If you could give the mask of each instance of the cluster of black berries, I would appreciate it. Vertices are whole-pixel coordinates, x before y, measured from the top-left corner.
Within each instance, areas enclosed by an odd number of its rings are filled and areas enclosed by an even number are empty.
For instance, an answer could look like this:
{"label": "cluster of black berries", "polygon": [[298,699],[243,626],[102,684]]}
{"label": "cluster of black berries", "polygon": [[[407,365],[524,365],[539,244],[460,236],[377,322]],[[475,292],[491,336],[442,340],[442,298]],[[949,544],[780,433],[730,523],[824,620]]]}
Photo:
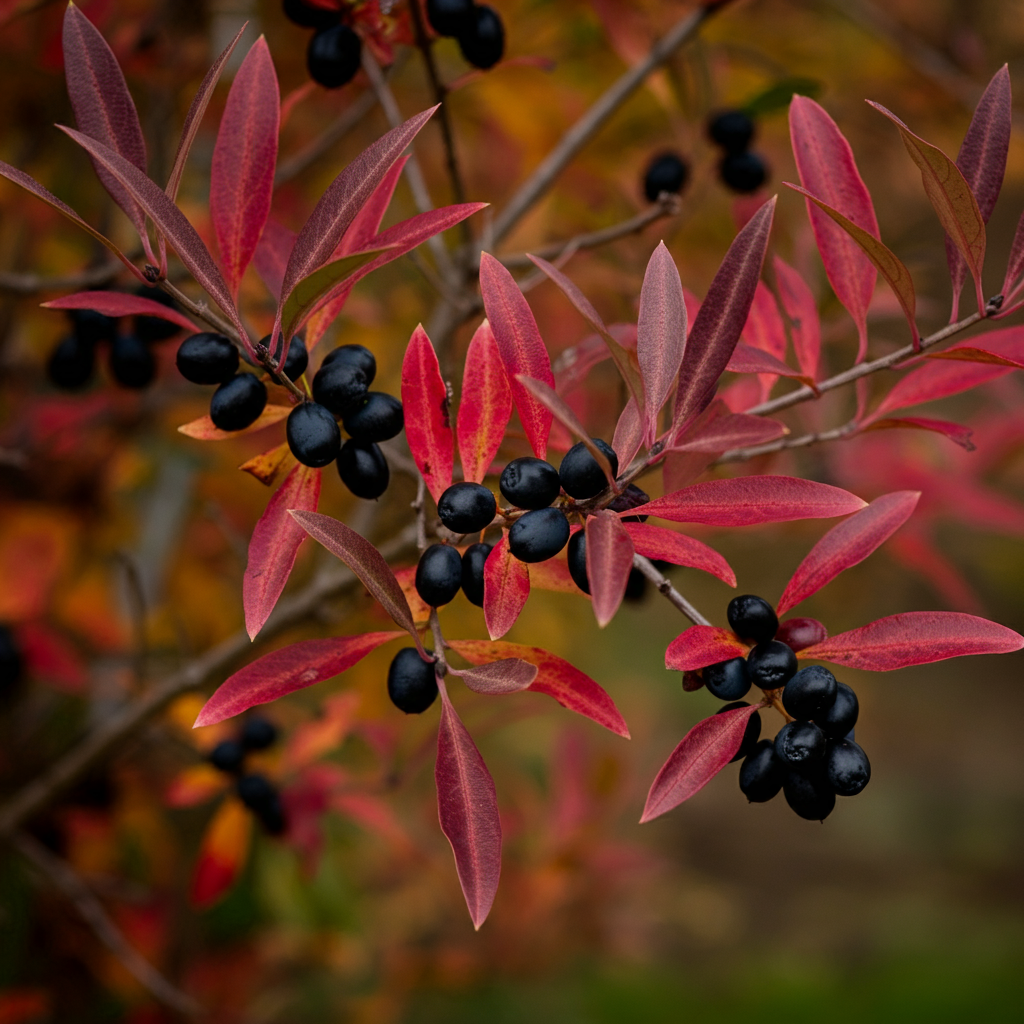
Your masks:
{"label": "cluster of black berries", "polygon": [[856,796],[870,780],[870,764],[862,748],[852,738],[860,707],[854,691],[822,666],[809,666],[798,671],[796,655],[789,645],[775,639],[779,624],[773,608],[762,598],[746,595],[734,598],[727,609],[730,626],[741,639],[755,644],[746,659],[739,657],[706,667],[702,673],[704,685],[714,696],[732,702],[720,711],[748,705],[740,700],[754,684],[766,691],[781,691],[782,704],[791,718],[772,740],[759,740],[761,726],[759,713],[752,715],[739,751],[732,760],[744,759],[739,778],[740,788],[751,802],[768,802],[782,789],[790,807],[800,816],[809,820],[824,820],[834,808],[836,796]]}
{"label": "cluster of black berries", "polygon": [[250,716],[246,720],[237,739],[224,740],[217,744],[209,755],[209,761],[217,769],[236,778],[235,786],[237,795],[270,835],[280,835],[285,831],[286,821],[278,789],[264,776],[257,773],[244,773],[246,755],[251,752],[265,750],[277,740],[278,730],[271,721],[258,716]]}
{"label": "cluster of black berries", "polygon": [[500,61],[504,52],[505,41],[503,24],[497,11],[489,5],[475,3],[471,0],[426,0],[427,16],[431,26],[440,36],[456,38],[463,56],[468,63],[480,69],[489,69]]}
{"label": "cluster of black berries", "polygon": [[712,142],[723,150],[724,154],[718,166],[720,179],[729,189],[741,193],[753,193],[766,181],[768,173],[767,167],[761,155],[748,150],[755,131],[755,125],[751,117],[743,111],[732,110],[722,112],[712,117],[708,124],[708,135]]}
{"label": "cluster of black berries", "polygon": [[349,25],[342,23],[340,9],[327,9],[299,0],[284,0],[283,9],[286,17],[299,26],[315,30],[307,49],[307,67],[311,80],[328,89],[339,88],[352,80],[361,66],[361,39]]}
{"label": "cluster of black berries", "polygon": [[[169,321],[156,317],[141,315],[132,318],[133,326],[131,332],[123,333],[118,330],[118,320],[93,310],[68,310],[72,325],[72,333],[60,341],[49,357],[47,371],[50,380],[55,386],[64,390],[77,390],[86,386],[92,379],[95,369],[97,344],[110,343],[108,363],[113,380],[124,387],[143,390],[155,380],[157,365],[150,343],[165,340],[180,332],[181,328]],[[158,287],[142,286],[135,294],[173,308],[174,300]]]}
{"label": "cluster of black berries", "polygon": [[689,180],[690,172],[689,165],[682,155],[674,151],[666,151],[653,157],[647,167],[643,181],[643,192],[649,202],[656,202],[661,193],[680,194]]}

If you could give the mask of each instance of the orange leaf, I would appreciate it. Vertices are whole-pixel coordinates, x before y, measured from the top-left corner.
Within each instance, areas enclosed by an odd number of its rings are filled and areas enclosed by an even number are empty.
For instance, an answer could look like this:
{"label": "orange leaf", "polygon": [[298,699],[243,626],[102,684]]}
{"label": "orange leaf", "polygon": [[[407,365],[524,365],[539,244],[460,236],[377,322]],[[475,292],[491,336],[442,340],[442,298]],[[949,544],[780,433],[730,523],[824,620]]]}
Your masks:
{"label": "orange leaf", "polygon": [[248,473],[267,486],[271,486],[284,474],[291,470],[297,460],[292,456],[287,441],[246,461],[238,468]]}
{"label": "orange leaf", "polygon": [[215,426],[209,416],[204,416],[178,427],[178,431],[193,439],[206,441],[217,440],[225,440],[253,433],[279,422],[290,414],[293,408],[289,406],[267,405],[254,423],[242,430],[234,431],[222,431]]}
{"label": "orange leaf", "polygon": [[225,895],[234,883],[244,865],[249,848],[252,828],[252,817],[242,803],[233,797],[229,797],[220,806],[207,827],[193,873],[190,891],[190,900],[194,906],[202,908],[208,907]]}

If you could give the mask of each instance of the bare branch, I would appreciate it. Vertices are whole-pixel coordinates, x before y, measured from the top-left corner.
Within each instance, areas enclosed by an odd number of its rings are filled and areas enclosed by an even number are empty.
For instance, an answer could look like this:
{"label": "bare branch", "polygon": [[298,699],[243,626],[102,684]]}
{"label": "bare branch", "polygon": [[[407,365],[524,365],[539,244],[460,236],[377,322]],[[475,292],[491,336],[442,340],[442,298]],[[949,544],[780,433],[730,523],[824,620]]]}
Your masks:
{"label": "bare branch", "polygon": [[643,574],[649,581],[655,585],[661,594],[693,623],[697,625],[711,625],[711,623],[678,592],[667,578],[657,570],[650,560],[638,554],[634,554],[633,566]]}
{"label": "bare branch", "polygon": [[119,260],[113,260],[78,273],[49,277],[36,274],[26,274],[10,272],[0,272],[0,291],[18,295],[30,295],[52,291],[80,291],[108,284],[115,280],[125,268]]}
{"label": "bare branch", "polygon": [[798,437],[785,437],[759,445],[728,450],[715,461],[714,465],[747,460],[766,454],[809,446],[815,444],[844,438],[856,432],[858,425],[854,420],[841,426],[825,431],[809,433]]}

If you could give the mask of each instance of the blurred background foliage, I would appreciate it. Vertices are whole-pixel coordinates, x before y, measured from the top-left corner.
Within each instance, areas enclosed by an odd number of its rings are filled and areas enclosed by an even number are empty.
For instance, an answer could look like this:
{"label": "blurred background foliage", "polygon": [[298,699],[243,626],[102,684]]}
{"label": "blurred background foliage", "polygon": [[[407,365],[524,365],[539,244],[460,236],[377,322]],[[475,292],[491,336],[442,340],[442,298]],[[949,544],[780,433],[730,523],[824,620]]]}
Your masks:
{"label": "blurred background foliage", "polygon": [[[506,835],[502,884],[489,922],[474,934],[436,815],[432,777],[434,717],[407,720],[388,703],[383,684],[392,649],[379,650],[341,677],[267,709],[287,737],[337,715],[319,756],[363,785],[387,811],[374,827],[342,813],[326,815],[324,855],[310,872],[295,849],[259,834],[234,890],[207,911],[188,905],[189,878],[216,801],[183,810],[166,806],[166,788],[225,732],[188,729],[201,698],[186,698],[33,826],[92,884],[131,943],[224,1022],[675,1021],[690,1015],[709,1021],[1020,1021],[1024,994],[1024,788],[1020,656],[960,660],[884,675],[844,672],[862,696],[857,735],[875,765],[871,788],[820,825],[796,819],[781,802],[747,807],[729,768],[691,803],[649,826],[635,824],[651,777],[680,736],[717,705],[705,691],[686,695],[662,663],[665,645],[685,623],[652,594],[599,633],[583,598],[536,592],[508,640],[542,646],[576,663],[610,691],[633,730],[629,744],[529,693],[495,703],[459,690],[456,703],[495,776]],[[188,440],[174,428],[204,413],[206,398],[175,373],[172,344],[161,346],[158,385],[138,395],[101,381],[83,396],[59,396],[45,383],[45,358],[67,326],[38,303],[55,296],[7,286],[19,274],[70,275],[103,258],[55,212],[0,182],[0,444],[0,620],[47,631],[53,663],[0,716],[0,781],[9,794],[132,694],[239,628],[246,543],[269,492],[235,467],[277,441],[266,432],[210,445]],[[984,83],[1003,62],[1024,90],[1024,3],[1018,0],[752,0],[732,4],[631,98],[503,245],[512,253],[622,221],[644,208],[640,179],[653,152],[679,148],[694,170],[679,215],[568,263],[568,272],[609,320],[633,320],[647,256],[663,236],[687,286],[702,295],[735,231],[736,201],[720,185],[703,127],[709,111],[748,103],[782,81],[803,79],[848,135],[877,208],[883,238],[914,273],[924,331],[946,321],[949,288],[941,232],[897,133],[862,101],[879,100],[923,136],[954,155]],[[888,546],[800,607],[836,632],[912,608],[958,608],[1024,627],[1024,462],[1020,380],[1010,378],[951,402],[941,414],[978,424],[978,451],[967,455],[942,438],[890,431],[745,467],[838,481],[868,500],[889,489],[921,487],[924,529]],[[665,0],[495,0],[508,32],[507,60],[489,73],[470,75],[451,39],[435,46],[443,79],[463,82],[449,99],[469,199],[501,205],[591,101],[688,8]],[[165,178],[183,114],[209,62],[244,19],[267,37],[291,111],[282,134],[281,161],[303,150],[368,88],[363,77],[335,92],[307,86],[304,32],[285,20],[275,0],[95,0],[81,5],[117,51],[139,107],[157,181]],[[170,1018],[12,852],[0,855],[0,1021],[156,1021]],[[0,0],[0,153],[127,244],[127,230],[78,151],[51,124],[73,123],[60,64],[60,2]],[[361,282],[332,333],[332,343],[360,341],[376,352],[382,386],[396,393],[405,341],[435,301],[429,282],[405,259]],[[759,115],[756,146],[772,168],[766,195],[781,191],[774,247],[816,285],[832,371],[853,360],[856,333],[824,281],[801,201],[779,185],[795,179],[783,101]],[[774,599],[827,522],[700,532],[736,566],[740,590]],[[275,217],[296,228],[338,169],[388,127],[377,108],[276,194]],[[1024,195],[1024,136],[1014,130],[1006,183],[990,225],[987,294],[997,290]],[[196,144],[179,203],[208,239],[207,174],[224,88],[220,88]],[[549,284],[529,296],[552,355],[583,337],[583,323]],[[350,598],[273,643],[386,626],[379,611]],[[617,398],[607,365],[574,397],[592,432],[610,437]],[[391,83],[405,116],[432,103],[419,55],[400,51]],[[729,588],[692,570],[674,570],[674,583],[714,621],[723,622]],[[438,130],[429,125],[417,147],[436,203],[452,202]],[[905,343],[905,326],[881,284],[871,328],[874,354]],[[400,477],[366,530],[379,540],[406,522],[413,485]],[[460,598],[444,615],[448,636],[484,636],[483,615]],[[269,328],[273,309],[251,273],[242,294],[256,329]],[[328,473],[320,510],[351,521],[356,503]],[[996,498],[989,515],[958,499],[957,480],[983,484]],[[267,773],[286,780],[296,758],[294,741],[262,755]],[[851,407],[852,395],[836,393],[807,415],[831,426]],[[304,546],[293,585],[303,583],[324,551]],[[403,182],[386,222],[416,212]],[[470,332],[462,329],[443,370],[456,375]]]}

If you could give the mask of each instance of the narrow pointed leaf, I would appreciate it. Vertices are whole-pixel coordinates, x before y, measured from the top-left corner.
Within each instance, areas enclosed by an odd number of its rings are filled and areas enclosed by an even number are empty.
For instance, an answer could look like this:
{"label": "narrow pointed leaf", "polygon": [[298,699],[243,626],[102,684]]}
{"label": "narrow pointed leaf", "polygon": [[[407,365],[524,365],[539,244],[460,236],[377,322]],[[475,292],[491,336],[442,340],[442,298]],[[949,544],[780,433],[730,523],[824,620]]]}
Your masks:
{"label": "narrow pointed leaf", "polygon": [[512,399],[508,381],[489,322],[485,318],[474,334],[467,351],[457,418],[457,439],[464,480],[481,484],[498,452],[512,412]]}
{"label": "narrow pointed leaf", "polygon": [[728,764],[739,749],[743,739],[749,718],[759,710],[757,704],[713,715],[694,726],[677,746],[660,770],[651,786],[640,822],[645,823],[671,810],[697,793]]}
{"label": "narrow pointed leaf", "polygon": [[1024,368],[1024,362],[999,353],[971,345],[965,344],[952,347],[944,351],[927,354],[925,358],[980,363],[1003,366],[1014,368]]}
{"label": "narrow pointed leaf", "polygon": [[845,570],[863,561],[897,530],[912,514],[920,497],[919,491],[900,491],[884,495],[827,532],[803,560],[788,583],[777,607],[777,613],[781,615],[820,589]]}
{"label": "narrow pointed leaf", "polygon": [[736,587],[735,573],[724,557],[704,543],[676,531],[646,523],[627,523],[623,524],[631,539],[636,553],[650,559],[666,561],[672,564],[696,568],[709,573],[731,586]]}
{"label": "narrow pointed leaf", "polygon": [[570,594],[590,599],[576,585],[569,572],[567,560],[559,555],[543,562],[530,564],[528,568],[530,577],[531,589],[538,589]]}
{"label": "narrow pointed leaf", "polygon": [[286,441],[285,442],[265,452],[253,457],[240,465],[239,469],[250,474],[266,486],[271,486],[284,474],[290,472],[297,462]]}
{"label": "narrow pointed leaf", "polygon": [[792,340],[798,364],[803,374],[812,381],[817,380],[821,343],[820,321],[816,301],[810,288],[799,273],[776,254],[773,261],[781,302],[790,323]]}
{"label": "narrow pointed leaf", "polygon": [[292,508],[315,512],[318,504],[322,473],[318,470],[299,464],[290,473],[272,497],[253,531],[248,550],[248,561],[243,580],[243,599],[246,627],[250,639],[254,639],[266,621],[283,591],[295,563],[299,548],[306,536],[305,532],[288,513]]}
{"label": "narrow pointed leaf", "polygon": [[371,247],[373,241],[380,231],[380,225],[390,203],[402,173],[410,157],[407,155],[399,157],[389,169],[366,202],[357,213],[342,237],[337,255],[358,251]]}
{"label": "narrow pointed leaf", "polygon": [[253,257],[253,263],[258,274],[272,296],[279,301],[285,270],[297,237],[295,232],[271,218],[266,222]]}
{"label": "narrow pointed leaf", "polygon": [[486,559],[484,569],[484,610],[485,622],[490,638],[495,641],[509,631],[517,619],[529,596],[530,580],[527,564],[520,561],[510,553],[506,531],[501,539],[494,547]]}
{"label": "narrow pointed leaf", "polygon": [[586,519],[586,560],[587,574],[590,584],[593,608],[599,627],[603,628],[611,621],[623,599],[633,563],[634,548],[630,535],[614,513],[607,510],[602,510]]}
{"label": "narrow pointed leaf", "polygon": [[862,429],[867,430],[890,429],[910,429],[923,430],[941,434],[967,451],[974,451],[976,447],[972,440],[973,430],[963,425],[948,421],[921,417],[877,418]]}
{"label": "narrow pointed leaf", "polygon": [[208,825],[202,839],[191,882],[189,895],[192,905],[202,909],[218,901],[232,886],[245,865],[249,849],[253,824],[252,813],[233,795],[222,803]]}
{"label": "narrow pointed leaf", "polygon": [[630,396],[617,421],[612,440],[612,447],[618,457],[620,467],[627,467],[642,447],[644,434],[642,420],[635,399]]}
{"label": "narrow pointed leaf", "polygon": [[667,646],[665,660],[666,668],[685,671],[692,671],[726,660],[747,655],[749,649],[731,631],[715,626],[694,625],[686,629]]}
{"label": "narrow pointed leaf", "polygon": [[44,308],[67,309],[91,309],[108,316],[117,318],[126,316],[141,315],[156,317],[173,323],[184,329],[195,332],[201,330],[193,322],[179,312],[153,300],[126,293],[107,291],[88,291],[66,296],[41,304]]}
{"label": "narrow pointed leaf", "polygon": [[177,428],[180,433],[197,440],[229,440],[262,430],[286,418],[292,412],[292,406],[267,405],[255,422],[248,427],[237,431],[223,431],[216,427],[208,415],[182,425]]}
{"label": "narrow pointed leaf", "polygon": [[792,368],[769,352],[747,345],[741,341],[736,346],[727,367],[730,372],[742,373],[770,374],[799,380],[809,385],[813,385],[813,380],[798,370]]}
{"label": "narrow pointed leaf", "polygon": [[538,674],[537,666],[519,658],[507,658],[468,669],[453,670],[449,666],[449,673],[459,677],[467,687],[475,692],[490,695],[500,695],[520,692],[528,688],[534,681]]}
{"label": "narrow pointed leaf", "polygon": [[501,826],[493,780],[475,744],[451,705],[443,680],[439,680],[442,705],[435,772],[440,824],[452,847],[460,882],[474,928],[479,930],[488,915],[497,891],[501,865]]}
{"label": "narrow pointed leaf", "polygon": [[868,671],[886,671],[968,655],[1007,653],[1024,648],[1024,637],[1004,626],[966,613],[917,611],[889,616],[854,630],[834,636],[799,652],[799,657],[820,660]]}
{"label": "narrow pointed leaf", "polygon": [[1008,298],[1019,286],[1019,280],[1024,272],[1024,212],[1022,212],[1013,239],[1004,282],[1001,291]]}
{"label": "narrow pointed leaf", "polygon": [[447,387],[441,376],[438,360],[433,346],[421,324],[413,331],[403,360],[401,378],[401,395],[404,411],[406,436],[411,454],[422,475],[427,488],[436,502],[452,482],[454,458],[454,436],[451,426]]}
{"label": "narrow pointed leaf", "polygon": [[687,433],[681,441],[674,444],[669,450],[676,452],[702,452],[717,454],[733,449],[766,443],[786,435],[789,429],[780,422],[765,417],[736,413],[728,413],[712,420],[699,432]]}

